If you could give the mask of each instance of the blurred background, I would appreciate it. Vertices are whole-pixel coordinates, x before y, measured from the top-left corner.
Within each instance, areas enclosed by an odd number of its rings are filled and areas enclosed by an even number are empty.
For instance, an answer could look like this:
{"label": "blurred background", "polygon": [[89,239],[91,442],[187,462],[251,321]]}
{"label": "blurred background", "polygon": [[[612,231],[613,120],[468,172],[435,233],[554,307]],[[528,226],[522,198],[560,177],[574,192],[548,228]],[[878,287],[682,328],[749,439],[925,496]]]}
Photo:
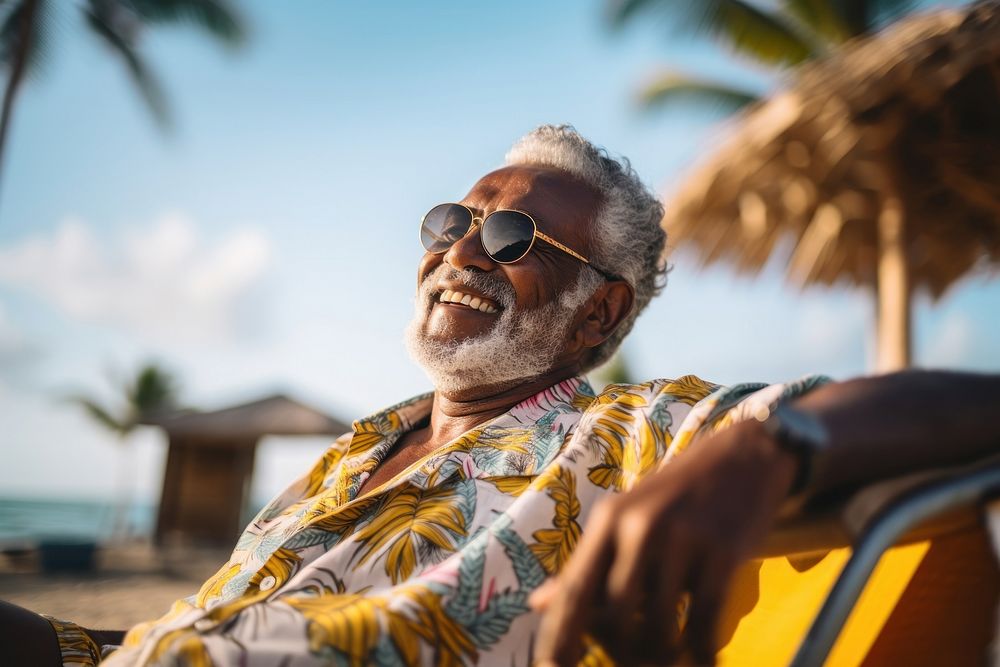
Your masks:
{"label": "blurred background", "polygon": [[[735,131],[729,114],[745,103],[781,90],[796,63],[835,52],[837,42],[932,6],[928,3],[874,2],[861,22],[812,34],[812,51],[781,32],[783,15],[801,36],[811,24],[788,9],[837,3],[703,3],[726,11],[700,12],[701,3],[588,1],[368,3],[249,0],[241,3],[39,2],[46,19],[28,59],[18,59],[17,21],[8,14],[2,33],[9,121],[0,175],[0,540],[16,546],[43,532],[129,540],[151,536],[164,479],[168,440],[163,428],[140,424],[174,406],[211,412],[283,394],[298,412],[288,419],[350,421],[430,388],[403,350],[402,332],[411,315],[420,218],[433,204],[459,199],[478,178],[499,165],[512,141],[541,123],[570,123],[593,141],[627,157],[653,189],[668,196]],[[715,382],[782,381],[818,371],[843,379],[874,369],[876,308],[871,290],[846,283],[803,287],[786,279],[787,254],[764,255],[752,276],[719,261],[707,266],[674,235],[668,287],[641,318],[622,351],[627,373],[637,380],[693,373]],[[912,303],[912,360],[918,366],[1000,370],[1000,286],[979,264],[934,299],[915,288]],[[247,465],[244,517],[304,471],[332,438],[323,435],[263,438]],[[22,60],[25,76],[10,85]],[[837,17],[815,15],[819,27]]]}

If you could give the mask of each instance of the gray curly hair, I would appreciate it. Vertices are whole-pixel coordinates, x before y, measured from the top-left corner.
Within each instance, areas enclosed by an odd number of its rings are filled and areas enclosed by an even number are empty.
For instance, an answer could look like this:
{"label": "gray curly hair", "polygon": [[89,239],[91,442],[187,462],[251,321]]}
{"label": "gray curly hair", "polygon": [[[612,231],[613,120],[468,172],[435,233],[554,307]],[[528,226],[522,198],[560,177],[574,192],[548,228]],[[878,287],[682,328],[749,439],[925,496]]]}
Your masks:
{"label": "gray curly hair", "polygon": [[[610,337],[592,350],[583,370],[589,370],[602,364],[612,356],[652,298],[662,290],[667,270],[663,257],[667,235],[660,225],[664,212],[663,206],[642,182],[626,158],[615,160],[607,151],[592,144],[569,125],[542,125],[518,140],[506,155],[506,165],[535,165],[552,167],[566,171],[587,183],[601,194],[601,205],[594,215],[591,259],[596,266],[622,277],[633,286],[635,293],[634,307]],[[599,273],[591,268],[582,272],[578,282],[586,286],[591,295],[604,280]]]}

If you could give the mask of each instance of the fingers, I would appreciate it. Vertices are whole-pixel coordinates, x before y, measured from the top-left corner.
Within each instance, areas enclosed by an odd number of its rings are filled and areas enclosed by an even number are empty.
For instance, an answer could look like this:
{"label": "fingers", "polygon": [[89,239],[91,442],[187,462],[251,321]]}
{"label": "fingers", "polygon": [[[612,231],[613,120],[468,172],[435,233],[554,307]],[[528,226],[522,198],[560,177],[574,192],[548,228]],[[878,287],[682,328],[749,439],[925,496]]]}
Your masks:
{"label": "fingers", "polygon": [[549,579],[531,593],[528,602],[530,607],[536,611],[545,612],[558,592],[559,588],[557,579]]}
{"label": "fingers", "polygon": [[[679,630],[679,611],[681,590],[680,579],[676,572],[667,572],[665,562],[658,569],[651,582],[644,610],[641,634],[636,653],[641,664],[664,665],[672,663],[676,655]],[[666,560],[664,553],[660,558]]]}
{"label": "fingers", "polygon": [[573,557],[558,578],[549,584],[550,590],[539,589],[540,602],[547,607],[540,626],[535,653],[536,661],[543,664],[576,665],[582,652],[582,636],[591,627],[596,609],[603,601],[605,582],[614,552],[612,525],[609,508],[598,505],[595,509]]}
{"label": "fingers", "polygon": [[601,633],[608,638],[606,648],[619,663],[628,664],[634,662],[636,651],[640,645],[642,622],[641,607],[649,595],[648,587],[654,575],[650,567],[651,560],[659,561],[662,556],[650,541],[652,526],[648,516],[634,511],[620,516],[616,530],[616,546],[607,579],[607,607],[614,612],[608,615],[608,627]]}
{"label": "fingers", "polygon": [[717,648],[716,631],[718,620],[728,583],[732,576],[736,561],[728,554],[709,557],[696,575],[691,586],[691,604],[683,639],[684,647],[690,651],[695,663],[701,665],[714,665]]}

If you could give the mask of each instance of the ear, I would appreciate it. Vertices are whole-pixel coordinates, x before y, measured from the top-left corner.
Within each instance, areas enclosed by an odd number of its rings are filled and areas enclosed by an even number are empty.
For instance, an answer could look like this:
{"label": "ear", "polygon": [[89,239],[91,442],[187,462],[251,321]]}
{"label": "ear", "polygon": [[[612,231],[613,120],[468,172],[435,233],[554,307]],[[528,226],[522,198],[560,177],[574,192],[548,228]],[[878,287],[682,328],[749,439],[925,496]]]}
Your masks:
{"label": "ear", "polygon": [[579,349],[589,349],[597,346],[607,339],[632,310],[635,296],[633,287],[625,281],[617,280],[604,283],[588,301],[580,313],[581,320],[575,331],[571,345]]}

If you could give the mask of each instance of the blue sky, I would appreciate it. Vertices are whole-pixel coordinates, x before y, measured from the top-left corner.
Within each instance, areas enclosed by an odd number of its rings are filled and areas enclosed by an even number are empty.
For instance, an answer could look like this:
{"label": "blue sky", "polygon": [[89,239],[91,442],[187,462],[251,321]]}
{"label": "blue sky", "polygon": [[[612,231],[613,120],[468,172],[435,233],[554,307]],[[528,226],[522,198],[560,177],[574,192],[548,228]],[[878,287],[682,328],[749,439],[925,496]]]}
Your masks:
{"label": "blue sky", "polygon": [[[628,157],[651,186],[664,193],[711,144],[719,117],[694,108],[644,115],[632,102],[639,83],[666,63],[766,88],[768,78],[705,42],[689,38],[652,19],[613,34],[604,23],[602,2],[398,3],[256,2],[245,3],[252,34],[245,49],[232,53],[183,28],[150,34],[143,48],[169,95],[178,125],[170,136],[157,132],[119,63],[83,31],[70,5],[61,6],[53,54],[19,98],[0,188],[0,440],[0,495],[109,496],[120,448],[59,397],[77,390],[110,397],[109,368],[126,374],[144,359],[157,358],[179,373],[187,402],[209,409],[282,389],[349,420],[429,388],[424,375],[406,359],[400,334],[411,314],[419,217],[436,202],[459,199],[479,176],[499,165],[511,142],[541,122],[571,122],[590,139]],[[783,284],[780,265],[751,280],[720,268],[703,272],[679,253],[667,290],[642,317],[625,347],[636,373],[647,378],[694,373],[719,382],[785,379],[816,371],[847,378],[870,367],[872,307],[868,294],[846,290],[794,290]],[[917,361],[925,365],[1000,370],[1000,283],[973,277],[933,305],[917,300]],[[324,443],[268,441],[261,452],[255,495],[269,495],[308,464]],[[152,429],[133,438],[140,496],[156,495],[165,447]]]}

